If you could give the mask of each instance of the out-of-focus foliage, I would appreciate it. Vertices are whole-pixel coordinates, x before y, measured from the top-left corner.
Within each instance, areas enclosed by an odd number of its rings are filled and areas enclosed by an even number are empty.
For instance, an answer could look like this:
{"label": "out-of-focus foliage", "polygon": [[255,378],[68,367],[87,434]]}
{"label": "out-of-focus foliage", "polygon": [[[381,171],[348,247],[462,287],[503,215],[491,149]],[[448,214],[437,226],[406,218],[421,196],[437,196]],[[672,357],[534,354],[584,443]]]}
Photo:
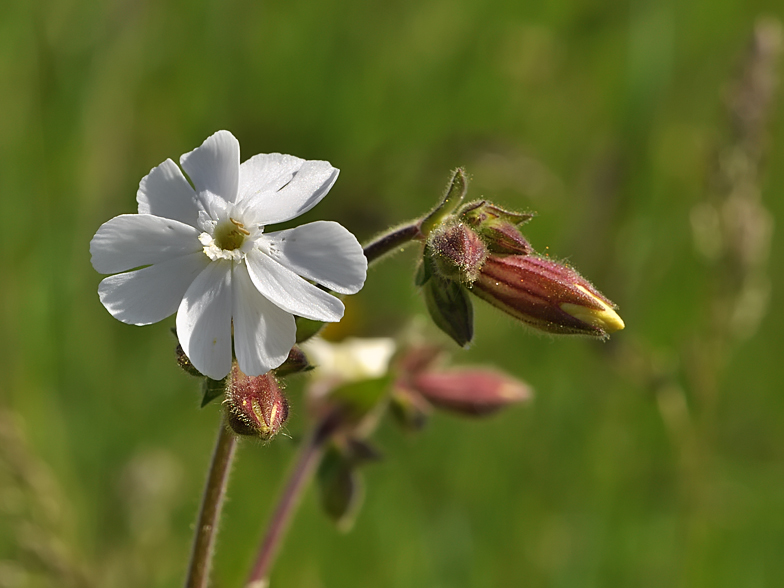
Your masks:
{"label": "out-of-focus foliage", "polygon": [[[532,404],[477,423],[438,415],[423,434],[407,438],[388,425],[378,432],[386,460],[365,471],[366,502],[350,534],[338,535],[309,492],[271,578],[278,587],[681,586],[727,587],[784,585],[784,405],[782,233],[771,230],[784,213],[784,100],[759,107],[775,74],[764,57],[781,39],[775,24],[757,25],[759,15],[783,16],[779,0],[656,2],[433,0],[380,2],[63,0],[3,3],[0,12],[0,454],[0,587],[66,586],[161,587],[180,584],[219,415],[218,402],[200,410],[200,386],[178,370],[169,321],[142,329],[117,323],[99,304],[87,246],[99,224],[118,214],[134,212],[137,182],[156,164],[190,150],[218,128],[236,134],[246,156],[272,150],[332,162],[342,173],[330,196],[304,219],[337,219],[362,239],[431,208],[458,164],[473,177],[467,198],[487,197],[507,209],[539,212],[524,230],[535,249],[571,263],[618,305],[627,327],[608,343],[535,335],[478,302],[472,348],[455,354],[456,363],[492,363],[531,383],[538,395]],[[240,586],[295,445],[281,435],[270,446],[244,442],[233,475],[215,565],[215,586]],[[364,291],[348,300],[347,317],[333,335],[393,336],[411,315],[426,315],[413,283],[414,249],[374,268]],[[290,386],[289,434],[296,438],[305,418],[296,380]],[[748,45],[757,30],[756,60],[749,66]]]}

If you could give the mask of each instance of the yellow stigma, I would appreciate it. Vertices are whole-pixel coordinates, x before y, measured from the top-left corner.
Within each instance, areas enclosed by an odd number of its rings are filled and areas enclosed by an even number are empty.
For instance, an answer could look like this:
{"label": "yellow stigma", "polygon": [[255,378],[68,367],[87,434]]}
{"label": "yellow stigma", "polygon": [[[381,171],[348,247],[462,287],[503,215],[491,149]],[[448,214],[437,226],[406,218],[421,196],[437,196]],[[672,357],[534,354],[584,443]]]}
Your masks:
{"label": "yellow stigma", "polygon": [[602,329],[609,334],[626,328],[624,322],[621,318],[609,305],[582,286],[577,284],[577,288],[590,297],[602,307],[602,309],[587,308],[583,306],[569,303],[565,303],[561,305],[561,309],[579,320]]}

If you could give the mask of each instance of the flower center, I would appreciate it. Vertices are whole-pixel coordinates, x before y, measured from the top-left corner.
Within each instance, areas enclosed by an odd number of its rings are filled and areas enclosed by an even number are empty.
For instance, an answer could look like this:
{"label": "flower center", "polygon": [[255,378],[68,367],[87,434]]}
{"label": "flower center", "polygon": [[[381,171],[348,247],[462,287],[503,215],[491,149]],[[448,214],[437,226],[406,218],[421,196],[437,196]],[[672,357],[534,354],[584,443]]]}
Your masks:
{"label": "flower center", "polygon": [[213,237],[215,245],[219,248],[224,250],[231,251],[235,250],[241,247],[246,237],[250,235],[249,231],[245,229],[243,223],[229,217],[228,221],[220,222],[215,228]]}

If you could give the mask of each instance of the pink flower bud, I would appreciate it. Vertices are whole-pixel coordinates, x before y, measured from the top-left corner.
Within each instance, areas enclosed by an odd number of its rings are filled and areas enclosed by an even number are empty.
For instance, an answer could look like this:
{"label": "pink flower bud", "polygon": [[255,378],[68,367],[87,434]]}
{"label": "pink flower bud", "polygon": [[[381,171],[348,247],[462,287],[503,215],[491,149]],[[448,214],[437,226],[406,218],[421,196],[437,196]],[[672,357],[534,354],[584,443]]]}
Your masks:
{"label": "pink flower bud", "polygon": [[471,286],[471,291],[484,300],[533,327],[547,332],[561,334],[582,334],[606,338],[608,334],[623,329],[625,325],[615,310],[615,305],[572,268],[545,258],[532,255],[490,255],[486,259],[477,278]]}
{"label": "pink flower bud", "polygon": [[532,391],[525,383],[500,372],[486,369],[470,369],[466,368],[441,371],[424,371],[411,377],[409,385],[433,405],[442,409],[469,416],[480,416],[495,412],[509,405],[529,400],[532,396]]}
{"label": "pink flower bud", "polygon": [[280,378],[293,374],[311,370],[312,368],[307,357],[301,348],[295,345],[290,351],[288,357],[284,363],[274,370],[276,376]]}
{"label": "pink flower bud", "polygon": [[228,421],[233,430],[240,435],[255,436],[265,440],[269,439],[278,433],[288,417],[288,403],[279,386],[277,381],[271,372],[259,376],[251,377],[241,372],[235,362],[232,368],[226,388],[226,398],[224,402],[227,412]]}
{"label": "pink flower bud", "polygon": [[480,201],[464,206],[459,217],[475,230],[484,241],[490,253],[511,254],[532,254],[534,250],[519,230],[519,226],[531,219],[534,214],[526,213],[512,213],[485,201]]}
{"label": "pink flower bud", "polygon": [[448,280],[470,284],[476,279],[488,253],[485,245],[481,238],[471,229],[462,222],[443,226],[433,232],[428,240],[426,251],[426,256],[430,257],[439,275]]}
{"label": "pink flower bud", "polygon": [[430,344],[425,344],[411,347],[397,359],[397,371],[407,376],[421,372],[444,360],[446,356],[446,352],[441,346]]}

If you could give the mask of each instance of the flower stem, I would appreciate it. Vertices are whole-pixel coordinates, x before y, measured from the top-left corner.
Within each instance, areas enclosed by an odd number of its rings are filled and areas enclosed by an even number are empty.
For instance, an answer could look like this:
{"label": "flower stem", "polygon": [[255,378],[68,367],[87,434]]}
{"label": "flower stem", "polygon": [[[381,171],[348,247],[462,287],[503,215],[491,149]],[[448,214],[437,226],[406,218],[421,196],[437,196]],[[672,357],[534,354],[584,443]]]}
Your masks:
{"label": "flower stem", "polygon": [[364,246],[364,254],[370,264],[393,250],[406,244],[412,240],[421,236],[420,230],[421,218],[408,224],[403,225],[383,234]]}
{"label": "flower stem", "polygon": [[283,538],[302,495],[313,475],[322,456],[325,446],[340,423],[339,413],[332,413],[319,422],[307,443],[303,446],[274,511],[258,553],[257,558],[245,588],[259,588],[267,585],[266,579]]}
{"label": "flower stem", "polygon": [[220,512],[226,491],[229,474],[236,447],[236,438],[223,421],[219,430],[205,489],[195,535],[191,559],[185,588],[207,588],[212,557]]}

